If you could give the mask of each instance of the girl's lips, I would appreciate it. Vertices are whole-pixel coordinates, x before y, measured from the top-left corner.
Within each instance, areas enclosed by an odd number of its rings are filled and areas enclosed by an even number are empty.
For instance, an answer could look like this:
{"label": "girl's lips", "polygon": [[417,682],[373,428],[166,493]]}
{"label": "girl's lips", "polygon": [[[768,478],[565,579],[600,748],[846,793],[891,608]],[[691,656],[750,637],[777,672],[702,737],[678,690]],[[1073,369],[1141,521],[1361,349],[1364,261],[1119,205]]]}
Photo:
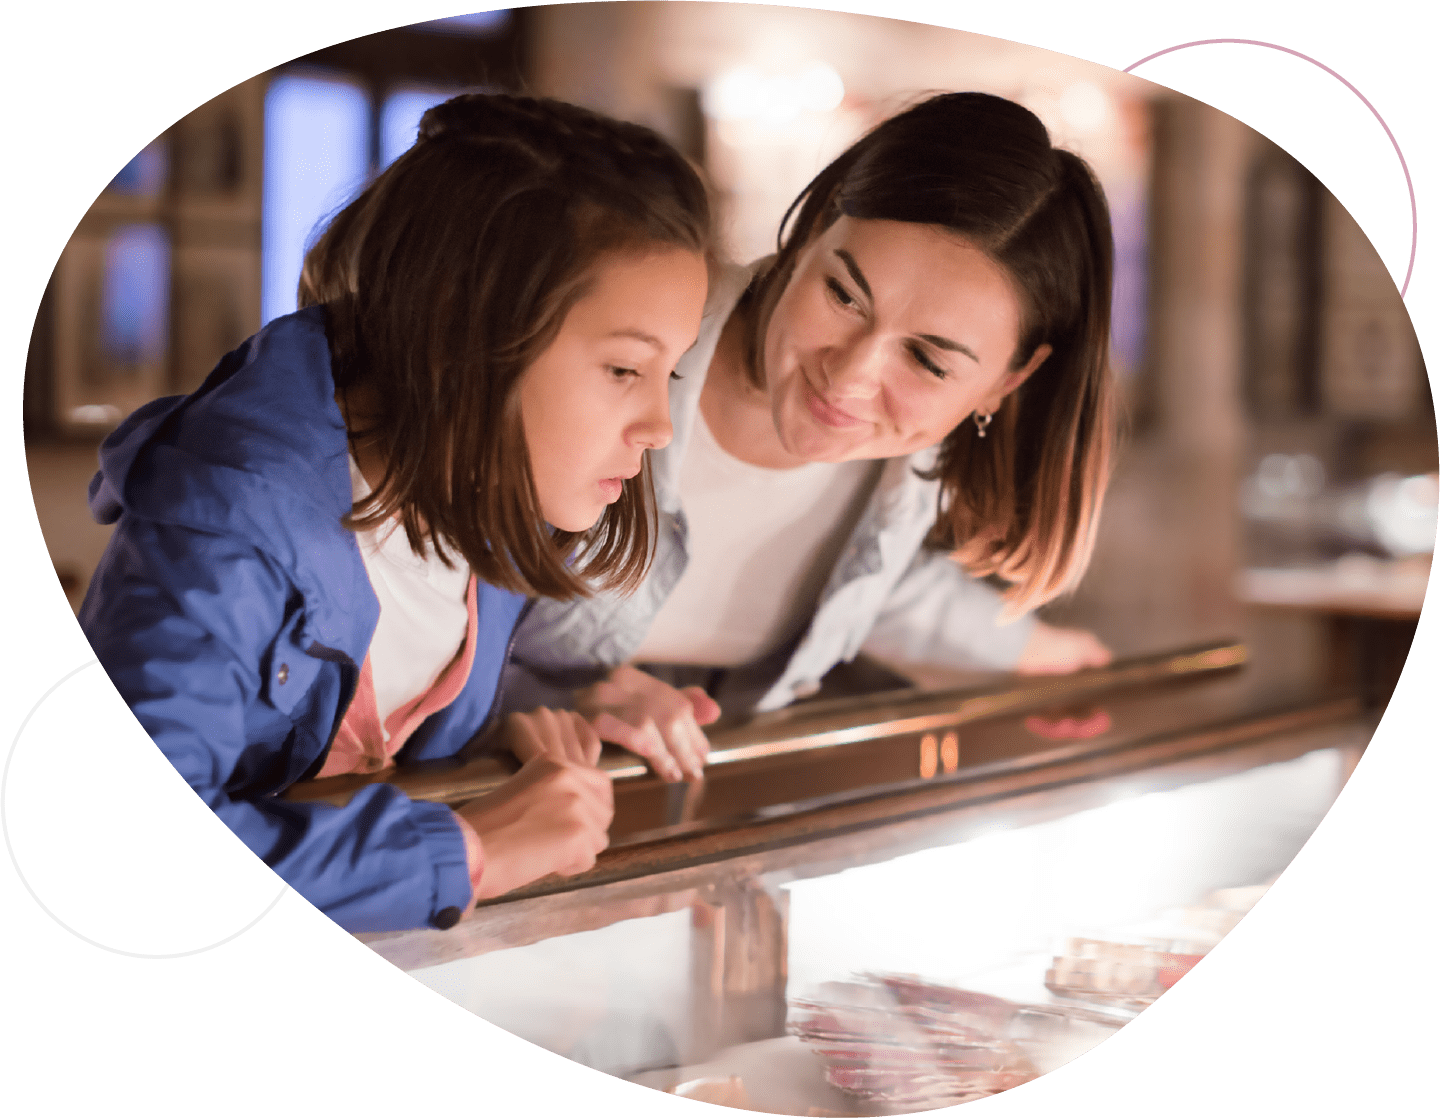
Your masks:
{"label": "girl's lips", "polygon": [[600,481],[599,485],[603,496],[607,504],[613,503],[618,500],[623,489],[623,479],[617,477],[604,479]]}
{"label": "girl's lips", "polygon": [[808,409],[814,418],[825,426],[836,428],[849,428],[862,425],[864,421],[835,407],[813,390],[808,381],[802,380],[802,393]]}

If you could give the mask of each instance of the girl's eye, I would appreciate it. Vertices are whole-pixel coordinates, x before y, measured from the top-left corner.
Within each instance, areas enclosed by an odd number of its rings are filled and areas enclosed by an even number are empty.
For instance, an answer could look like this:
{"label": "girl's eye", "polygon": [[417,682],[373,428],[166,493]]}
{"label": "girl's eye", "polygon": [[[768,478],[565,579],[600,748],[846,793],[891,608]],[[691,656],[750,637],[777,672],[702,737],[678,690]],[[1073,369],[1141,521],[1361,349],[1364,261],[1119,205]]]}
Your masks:
{"label": "girl's eye", "polygon": [[679,381],[684,379],[677,371],[672,370],[669,375],[669,379],[673,381]]}
{"label": "girl's eye", "polygon": [[933,362],[921,347],[913,345],[909,349],[914,361],[940,380],[945,380],[948,372]]}
{"label": "girl's eye", "polygon": [[623,379],[638,376],[638,369],[616,366],[608,366],[609,371],[618,379]]}
{"label": "girl's eye", "polygon": [[856,301],[843,286],[833,276],[826,279],[827,287],[833,299],[841,306],[847,308],[852,308],[858,305]]}

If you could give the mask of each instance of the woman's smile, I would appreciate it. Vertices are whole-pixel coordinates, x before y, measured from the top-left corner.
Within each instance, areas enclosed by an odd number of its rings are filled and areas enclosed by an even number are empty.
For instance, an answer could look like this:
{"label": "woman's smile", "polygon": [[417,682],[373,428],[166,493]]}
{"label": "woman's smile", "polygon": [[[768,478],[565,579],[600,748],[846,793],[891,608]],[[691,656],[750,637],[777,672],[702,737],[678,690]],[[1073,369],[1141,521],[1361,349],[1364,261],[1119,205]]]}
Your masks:
{"label": "woman's smile", "polygon": [[807,377],[801,376],[800,386],[807,407],[816,420],[826,426],[838,429],[849,429],[863,426],[866,421],[838,407],[814,388]]}

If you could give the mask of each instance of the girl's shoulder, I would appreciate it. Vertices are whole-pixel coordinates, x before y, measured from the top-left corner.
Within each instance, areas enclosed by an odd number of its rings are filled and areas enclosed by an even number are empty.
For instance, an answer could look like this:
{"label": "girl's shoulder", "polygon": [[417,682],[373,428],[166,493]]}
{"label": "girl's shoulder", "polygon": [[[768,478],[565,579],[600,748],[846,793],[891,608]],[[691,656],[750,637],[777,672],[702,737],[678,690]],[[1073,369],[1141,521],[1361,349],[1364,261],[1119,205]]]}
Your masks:
{"label": "girl's shoulder", "polygon": [[91,486],[91,509],[102,522],[114,521],[123,512],[169,523],[254,537],[257,546],[286,523],[312,518],[336,523],[351,507],[345,425],[336,404],[322,308],[310,308],[271,322],[221,360],[195,393],[152,402],[132,415],[100,447],[100,470]]}
{"label": "girl's shoulder", "polygon": [[244,467],[254,453],[279,453],[279,447],[291,447],[292,454],[307,455],[318,437],[327,442],[344,441],[344,423],[337,405],[322,307],[313,307],[274,320],[222,359],[193,394],[177,399],[171,415],[169,438],[210,460]]}

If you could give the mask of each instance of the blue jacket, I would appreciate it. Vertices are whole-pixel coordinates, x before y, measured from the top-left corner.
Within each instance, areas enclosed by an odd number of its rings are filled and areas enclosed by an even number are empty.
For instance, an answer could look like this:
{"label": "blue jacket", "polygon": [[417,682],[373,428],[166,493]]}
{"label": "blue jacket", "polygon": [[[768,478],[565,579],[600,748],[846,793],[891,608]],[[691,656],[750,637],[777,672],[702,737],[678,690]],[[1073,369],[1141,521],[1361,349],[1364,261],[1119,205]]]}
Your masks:
{"label": "blue jacket", "polygon": [[[116,526],[79,614],[82,627],[118,691],[167,758],[218,816],[284,880],[343,927],[356,932],[453,925],[471,896],[463,837],[449,807],[410,800],[387,783],[365,786],[344,806],[283,801],[277,794],[320,766],[351,698],[380,613],[354,535],[339,524],[352,503],[345,425],[336,404],[322,309],[313,308],[274,321],[223,359],[195,394],[156,400],[133,413],[103,444],[89,499],[95,519]],[[402,750],[402,761],[454,755],[481,729],[493,708],[499,675],[524,598],[480,583],[477,649],[469,681],[456,701],[424,722]]]}

